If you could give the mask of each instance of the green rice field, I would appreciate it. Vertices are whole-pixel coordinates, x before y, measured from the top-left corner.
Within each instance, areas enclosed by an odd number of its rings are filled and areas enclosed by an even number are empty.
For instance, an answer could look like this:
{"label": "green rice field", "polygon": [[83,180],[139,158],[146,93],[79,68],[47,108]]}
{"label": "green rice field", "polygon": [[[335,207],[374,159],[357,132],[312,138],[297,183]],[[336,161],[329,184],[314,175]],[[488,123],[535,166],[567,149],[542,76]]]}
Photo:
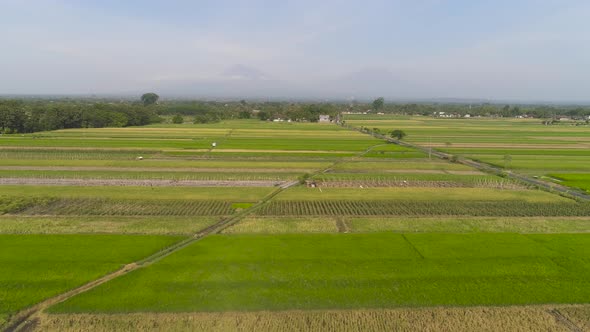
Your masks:
{"label": "green rice field", "polygon": [[152,236],[92,235],[9,235],[1,234],[0,239],[0,264],[2,271],[0,278],[0,322],[6,319],[9,315],[36,303],[45,298],[54,296],[83,284],[120,268],[124,265],[141,259],[180,240],[179,237]]}
{"label": "green rice field", "polygon": [[52,308],[50,312],[151,312],[218,311],[359,308],[387,308],[401,306],[475,305],[503,305],[549,303],[584,303],[590,295],[590,266],[588,262],[590,236],[583,234],[571,235],[465,234],[397,234],[377,233],[369,235],[331,235],[213,236],[140,271],[136,271]]}
{"label": "green rice field", "polygon": [[[85,292],[42,307],[25,327],[29,330],[80,331],[89,326],[98,330],[132,330],[136,326],[165,330],[246,330],[279,321],[305,322],[306,317],[344,315],[355,322],[391,321],[379,315],[405,312],[396,321],[424,322],[425,313],[442,329],[457,309],[459,322],[468,316],[475,322],[511,317],[509,326],[545,326],[547,331],[560,324],[550,312],[556,308],[580,327],[590,301],[590,202],[540,189],[516,179],[490,174],[463,164],[440,159],[416,149],[389,143],[353,129],[363,126],[388,131],[402,128],[407,134],[406,141],[462,157],[475,159],[514,173],[588,192],[590,168],[588,127],[546,126],[532,119],[438,119],[430,117],[346,115],[347,128],[333,124],[232,120],[209,124],[159,124],[142,127],[66,129],[32,134],[0,136],[0,330],[12,327],[19,312],[134,263],[137,269],[120,273]],[[324,326],[337,326],[333,318],[326,318]],[[158,251],[158,258],[145,260]],[[252,318],[254,325],[243,325]]]}

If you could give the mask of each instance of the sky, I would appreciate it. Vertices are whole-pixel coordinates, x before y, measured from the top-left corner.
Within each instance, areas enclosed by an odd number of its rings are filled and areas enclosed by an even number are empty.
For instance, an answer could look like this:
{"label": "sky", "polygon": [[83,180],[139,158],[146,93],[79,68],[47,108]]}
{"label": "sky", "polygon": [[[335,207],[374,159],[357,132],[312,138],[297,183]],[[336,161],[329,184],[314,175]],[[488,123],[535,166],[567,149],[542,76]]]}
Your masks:
{"label": "sky", "polygon": [[367,99],[383,96],[390,100],[452,98],[534,101],[590,101],[590,0],[367,0],[363,1],[333,0],[298,1],[226,0],[124,0],[0,0],[0,94],[109,94],[132,95],[148,91],[159,93],[162,97],[309,98]]}

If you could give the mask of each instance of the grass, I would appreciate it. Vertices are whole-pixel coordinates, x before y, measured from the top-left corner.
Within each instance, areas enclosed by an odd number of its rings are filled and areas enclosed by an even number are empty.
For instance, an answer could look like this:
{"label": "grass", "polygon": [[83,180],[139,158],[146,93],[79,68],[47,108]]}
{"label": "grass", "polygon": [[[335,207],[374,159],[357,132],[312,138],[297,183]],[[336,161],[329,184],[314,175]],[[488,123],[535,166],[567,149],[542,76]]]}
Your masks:
{"label": "grass", "polygon": [[134,156],[131,160],[100,160],[96,159],[90,160],[81,159],[77,160],[61,159],[0,159],[0,166],[54,167],[85,167],[126,168],[132,169],[137,168],[144,169],[148,168],[159,169],[164,169],[171,171],[178,169],[185,172],[189,170],[196,171],[203,169],[214,169],[223,170],[227,169],[248,170],[256,170],[264,172],[270,169],[275,170],[306,169],[317,169],[326,167],[331,164],[326,162],[308,161],[290,162],[268,160],[260,161],[238,160],[199,160],[182,158],[154,159],[135,160]]}
{"label": "grass", "polygon": [[521,217],[517,218],[509,217],[437,217],[330,217],[326,216],[320,217],[278,217],[247,217],[235,225],[225,230],[224,233],[247,233],[270,234],[303,233],[334,233],[338,231],[336,224],[336,218],[345,223],[347,231],[358,233],[384,232],[386,231],[400,233],[427,233],[431,232],[442,233],[523,233],[527,234],[542,233],[590,233],[590,217]]}
{"label": "grass", "polygon": [[460,171],[473,171],[473,169],[464,165],[438,161],[429,161],[428,159],[424,159],[420,161],[365,161],[349,162],[340,164],[333,168],[337,171],[346,170],[366,170],[380,172],[378,171],[397,170],[436,170],[443,171],[447,170]]}
{"label": "grass", "polygon": [[264,235],[220,235],[208,237],[152,265],[114,280],[51,308],[51,313],[104,313],[268,310],[390,308],[402,306],[448,306],[515,305],[553,303],[586,303],[590,297],[589,262],[590,234],[546,235],[486,234],[409,234],[376,233],[372,234]]}
{"label": "grass", "polygon": [[[364,126],[370,128],[378,127],[383,131],[402,129],[408,134],[406,141],[424,146],[432,145],[441,150],[475,159],[498,166],[539,175],[549,172],[572,171],[589,172],[590,156],[587,146],[588,140],[588,126],[542,125],[542,119],[500,119],[482,118],[460,119],[443,119],[430,117],[370,116],[350,115],[346,117],[347,124],[357,127]],[[504,155],[510,155],[513,161],[508,165],[504,164]]]}
{"label": "grass", "polygon": [[147,236],[96,235],[0,235],[0,264],[2,271],[0,278],[0,315],[5,317],[45,299],[81,285],[119,268],[123,265],[140,259],[180,240],[180,237]]}
{"label": "grass", "polygon": [[281,234],[288,233],[334,233],[339,231],[336,226],[336,222],[333,218],[295,217],[247,217],[238,223],[227,229],[222,232],[230,234],[237,233]]}
{"label": "grass", "polygon": [[583,174],[550,174],[551,177],[561,180],[560,184],[584,190],[590,193],[590,173],[585,173]]}
{"label": "grass", "polygon": [[389,231],[401,233],[416,232],[463,233],[578,233],[590,233],[590,217],[573,218],[555,217],[521,217],[517,218],[497,217],[480,217],[476,218],[470,217],[439,217],[435,218],[427,217],[402,218],[398,217],[365,217],[361,218],[348,218],[347,222],[352,232],[376,232]]}
{"label": "grass", "polygon": [[[216,128],[212,126],[187,125],[183,126],[156,126],[136,128],[71,129],[25,135],[9,135],[0,137],[0,146],[13,147],[42,148],[85,148],[89,146],[98,146],[111,149],[179,150],[208,151],[214,141],[218,144],[216,149],[227,150],[253,150],[306,151],[362,151],[379,141],[365,135],[345,130],[332,125],[323,126],[316,124],[298,125],[266,125],[260,121],[256,123],[247,121],[229,121],[218,124]],[[229,127],[219,128],[222,124]]]}
{"label": "grass", "polygon": [[[51,308],[56,315],[42,315],[40,330],[123,330],[128,329],[201,330],[242,328],[250,330],[278,328],[288,330],[346,326],[363,330],[395,330],[414,329],[449,330],[464,322],[466,330],[494,330],[515,326],[551,330],[556,321],[543,309],[471,308],[390,309],[400,307],[526,305],[544,303],[584,303],[590,298],[590,206],[545,192],[507,186],[504,179],[479,173],[464,165],[429,159],[425,154],[333,125],[235,120],[211,124],[156,125],[138,128],[71,129],[28,135],[6,135],[0,138],[0,177],[128,179],[229,180],[290,179],[339,163],[329,172],[315,178],[326,183],[351,181],[353,188],[289,188],[249,216],[219,234],[207,237],[158,261]],[[115,270],[124,263],[140,259],[180,238],[145,235],[190,235],[239,210],[247,209],[277,188],[94,186],[0,186],[0,215],[0,239],[0,267],[9,266],[9,273],[0,273],[0,322],[15,310]],[[372,117],[351,119],[349,123],[384,129],[402,129],[409,135],[406,140],[480,159],[504,167],[504,155],[512,155],[511,169],[541,175],[553,173],[571,181],[586,181],[566,172],[587,173],[590,155],[580,144],[587,144],[587,128],[547,127],[535,122],[502,119],[483,121],[430,119],[426,117]],[[358,183],[390,183],[409,180],[422,188],[359,188]],[[586,311],[572,308],[571,317],[579,321]],[[20,240],[6,244],[8,235]]]}
{"label": "grass", "polygon": [[445,200],[452,201],[473,201],[477,200],[498,201],[554,202],[568,202],[570,200],[539,190],[506,190],[486,188],[445,188],[443,191],[438,188],[372,188],[368,189],[352,188],[322,188],[320,192],[318,188],[296,187],[282,193],[277,196],[277,200],[281,201],[288,200],[310,201],[329,200],[345,200],[368,201],[382,200],[427,201]]}
{"label": "grass", "polygon": [[17,216],[0,216],[0,233],[7,234],[92,234],[96,233],[107,234],[135,234],[158,235],[190,235],[218,221],[219,217],[195,216],[186,217],[172,216],[99,216],[27,216],[19,215]]}
{"label": "grass", "polygon": [[168,187],[114,186],[90,186],[82,187],[60,186],[24,186],[6,185],[2,187],[2,195],[16,197],[46,197],[69,198],[96,198],[115,199],[176,200],[225,200],[229,201],[234,200],[244,202],[256,202],[276,189],[272,188],[246,187],[233,188],[229,187]]}

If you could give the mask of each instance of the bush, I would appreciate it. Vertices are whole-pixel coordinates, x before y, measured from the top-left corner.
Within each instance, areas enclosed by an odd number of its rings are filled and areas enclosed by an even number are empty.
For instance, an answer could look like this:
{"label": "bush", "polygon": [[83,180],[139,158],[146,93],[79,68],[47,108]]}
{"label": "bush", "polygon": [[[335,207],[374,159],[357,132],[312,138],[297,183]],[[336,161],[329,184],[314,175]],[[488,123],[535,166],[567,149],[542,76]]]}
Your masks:
{"label": "bush", "polygon": [[172,122],[175,124],[182,124],[184,121],[183,117],[180,115],[176,115],[172,118]]}

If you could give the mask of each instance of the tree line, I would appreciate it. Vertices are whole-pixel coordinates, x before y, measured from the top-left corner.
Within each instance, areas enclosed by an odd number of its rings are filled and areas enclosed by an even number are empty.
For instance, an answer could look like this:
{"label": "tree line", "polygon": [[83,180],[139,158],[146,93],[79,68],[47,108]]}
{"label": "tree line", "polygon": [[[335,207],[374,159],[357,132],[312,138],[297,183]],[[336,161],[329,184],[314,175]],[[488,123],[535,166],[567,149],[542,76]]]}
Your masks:
{"label": "tree line", "polygon": [[356,102],[344,102],[336,103],[320,102],[312,103],[308,102],[230,101],[191,101],[177,100],[159,101],[159,96],[153,93],[147,93],[137,100],[133,100],[61,99],[51,100],[29,99],[9,100],[0,98],[0,133],[27,133],[60,129],[139,126],[166,121],[182,123],[188,118],[195,123],[211,123],[229,119],[256,119],[267,121],[278,119],[295,121],[318,122],[320,115],[327,115],[334,119],[342,112],[375,114],[375,113],[431,116],[442,112],[459,116],[490,116],[507,117],[524,116],[547,119],[554,119],[560,116],[569,116],[574,118],[587,119],[590,114],[590,107],[586,106],[507,105],[489,104],[388,103],[382,98],[378,98],[371,102],[362,103]]}
{"label": "tree line", "polygon": [[139,104],[127,103],[94,103],[72,102],[31,102],[20,100],[0,100],[0,133],[28,133],[60,129],[140,126],[158,122],[162,120],[156,113],[153,108]]}

